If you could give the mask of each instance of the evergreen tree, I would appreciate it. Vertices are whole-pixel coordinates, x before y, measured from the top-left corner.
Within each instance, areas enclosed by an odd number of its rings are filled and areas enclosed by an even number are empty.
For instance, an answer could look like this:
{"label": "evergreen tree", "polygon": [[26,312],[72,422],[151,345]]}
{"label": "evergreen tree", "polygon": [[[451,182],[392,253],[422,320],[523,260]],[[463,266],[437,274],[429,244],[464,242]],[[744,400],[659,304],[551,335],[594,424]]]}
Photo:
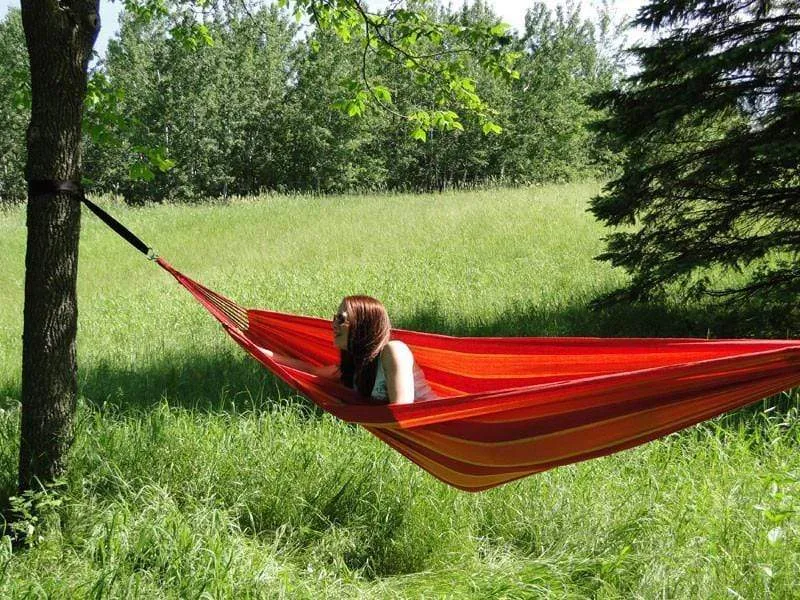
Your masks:
{"label": "evergreen tree", "polygon": [[[640,10],[636,23],[662,35],[653,45],[635,50],[642,70],[629,80],[630,87],[595,97],[595,106],[608,108],[611,116],[601,124],[602,131],[614,137],[625,155],[622,172],[592,204],[593,213],[609,226],[632,226],[609,235],[603,259],[625,268],[633,277],[629,285],[606,298],[644,300],[659,296],[673,282],[692,294],[741,300],[753,296],[796,312],[800,283],[800,173],[800,2],[796,0],[693,0],[677,3],[672,0],[655,0]],[[711,274],[731,271],[743,273],[722,278]]]}

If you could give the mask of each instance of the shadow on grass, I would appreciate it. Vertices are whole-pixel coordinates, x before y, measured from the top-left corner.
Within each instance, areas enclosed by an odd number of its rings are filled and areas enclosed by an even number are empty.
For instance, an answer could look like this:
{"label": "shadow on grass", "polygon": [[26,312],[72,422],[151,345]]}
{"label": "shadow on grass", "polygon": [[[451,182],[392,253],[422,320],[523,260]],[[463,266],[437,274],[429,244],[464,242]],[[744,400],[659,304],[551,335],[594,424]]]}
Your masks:
{"label": "shadow on grass", "polygon": [[15,516],[11,509],[11,504],[10,497],[17,495],[16,466],[18,465],[14,464],[0,470],[0,476],[2,479],[2,484],[0,484],[0,538],[4,535],[10,535],[9,524],[14,520]]}
{"label": "shadow on grass", "polygon": [[757,304],[739,306],[734,310],[722,307],[694,305],[638,304],[620,304],[596,310],[590,309],[587,301],[552,310],[530,305],[510,308],[493,321],[445,318],[443,310],[435,304],[417,313],[405,322],[395,322],[401,328],[463,336],[535,336],[648,337],[750,338],[773,338],[780,339],[795,337],[800,328],[800,322],[780,309],[767,309]]}
{"label": "shadow on grass", "polygon": [[[91,405],[113,407],[123,410],[149,410],[161,404],[204,412],[242,412],[250,410],[264,410],[278,404],[285,406],[287,402],[307,404],[305,400],[243,352],[237,353],[235,347],[233,352],[214,354],[193,353],[164,355],[149,364],[143,364],[136,368],[122,368],[110,361],[79,368],[79,396]],[[19,386],[0,387],[0,397],[19,400],[21,392]]]}
{"label": "shadow on grass", "polygon": [[97,365],[81,374],[79,387],[81,396],[94,406],[111,405],[124,409],[147,410],[166,401],[167,405],[203,412],[238,412],[267,410],[277,405],[285,406],[287,402],[308,406],[309,416],[320,413],[313,405],[243,352],[239,353],[236,346],[233,353],[170,355],[159,357],[153,364],[134,370],[120,370],[112,364]]}

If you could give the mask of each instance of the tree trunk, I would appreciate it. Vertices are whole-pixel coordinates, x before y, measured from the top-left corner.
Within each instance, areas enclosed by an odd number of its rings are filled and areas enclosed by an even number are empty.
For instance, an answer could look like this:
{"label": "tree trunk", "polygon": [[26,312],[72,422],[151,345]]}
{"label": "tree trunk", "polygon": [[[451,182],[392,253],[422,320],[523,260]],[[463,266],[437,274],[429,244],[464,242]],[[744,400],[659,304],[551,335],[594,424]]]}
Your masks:
{"label": "tree trunk", "polygon": [[[75,195],[61,193],[28,198],[22,381],[22,413],[19,476],[20,491],[51,482],[63,472],[72,437],[72,425],[77,392],[75,336],[77,327],[76,280],[80,214],[80,201]],[[21,0],[22,17],[30,60],[32,100],[31,120],[28,128],[26,177],[30,180],[80,180],[80,155],[81,126],[89,60],[99,28],[98,0]]]}

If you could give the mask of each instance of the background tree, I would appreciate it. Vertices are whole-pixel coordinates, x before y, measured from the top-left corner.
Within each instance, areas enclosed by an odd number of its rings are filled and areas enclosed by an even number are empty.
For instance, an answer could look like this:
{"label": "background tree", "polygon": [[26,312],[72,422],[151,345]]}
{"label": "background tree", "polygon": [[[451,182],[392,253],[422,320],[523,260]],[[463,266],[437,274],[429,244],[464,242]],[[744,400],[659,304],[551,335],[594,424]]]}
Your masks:
{"label": "background tree", "polygon": [[[629,87],[596,97],[594,105],[610,110],[609,118],[601,124],[602,131],[614,137],[625,157],[622,172],[593,203],[592,212],[610,226],[632,226],[608,236],[606,252],[600,257],[624,268],[632,275],[631,284],[606,299],[646,300],[659,296],[669,284],[678,284],[691,294],[741,300],[756,295],[766,303],[781,307],[783,314],[797,312],[797,298],[800,291],[800,177],[797,170],[800,163],[800,4],[796,0],[762,1],[736,0],[694,1],[679,4],[655,0],[640,10],[636,23],[662,35],[654,45],[636,50],[642,70],[629,80]],[[718,277],[730,272],[743,274],[735,277]]]}
{"label": "background tree", "polygon": [[25,197],[25,183],[24,174],[25,128],[30,116],[30,96],[29,69],[20,11],[12,8],[0,25],[0,104],[0,205],[21,200]]}
{"label": "background tree", "polygon": [[515,86],[513,107],[509,118],[515,124],[508,136],[508,170],[528,182],[565,182],[576,178],[606,174],[607,158],[597,136],[588,129],[588,125],[600,117],[600,113],[587,105],[589,94],[611,88],[614,77],[621,69],[611,58],[602,53],[601,29],[608,26],[608,13],[603,13],[597,27],[592,21],[581,17],[579,6],[574,4],[559,6],[552,10],[542,3],[534,3],[526,14],[524,31],[520,43],[524,55],[518,66],[521,75]]}
{"label": "background tree", "polygon": [[[537,183],[591,177],[605,170],[609,157],[599,136],[586,130],[586,124],[598,114],[584,105],[587,93],[607,88],[618,67],[603,53],[602,24],[581,19],[575,5],[553,11],[536,5],[529,15],[527,33],[507,35],[507,45],[520,54],[520,80],[496,77],[489,63],[472,53],[457,36],[465,29],[489,31],[501,23],[497,15],[480,0],[453,10],[437,0],[416,0],[412,7],[424,22],[441,23],[436,42],[423,36],[416,40],[418,55],[446,55],[462,76],[461,84],[478,90],[492,108],[491,119],[503,128],[503,136],[484,132],[485,115],[464,113],[458,122],[441,109],[442,84],[428,68],[410,71],[401,52],[387,59],[376,56],[363,29],[354,29],[348,44],[331,30],[313,29],[305,38],[294,34],[296,27],[271,9],[248,8],[238,1],[220,2],[203,13],[203,22],[215,43],[193,48],[169,33],[186,18],[176,9],[141,24],[132,13],[124,16],[120,39],[111,43],[106,60],[90,81],[88,122],[92,137],[87,152],[86,171],[97,189],[122,193],[128,202],[190,200],[263,190],[311,190],[325,193],[358,190],[437,190],[457,186]],[[405,22],[380,28],[388,40],[406,36],[411,26]],[[106,88],[126,91],[123,97],[101,92]],[[373,99],[375,89],[388,101]]]}
{"label": "background tree", "polygon": [[[444,26],[441,44],[458,57],[458,68],[492,108],[491,118],[504,129],[502,136],[484,133],[480,116],[463,113],[457,130],[441,131],[432,123],[414,132],[426,142],[408,135],[413,123],[408,115],[430,117],[438,110],[437,86],[421,81],[432,74],[410,72],[402,56],[383,61],[364,51],[365,34],[354,29],[347,44],[334,31],[314,29],[305,36],[297,35],[297,24],[273,6],[266,8],[225,0],[201,10],[202,23],[213,46],[202,36],[172,35],[176,28],[190,29],[196,14],[177,2],[143,22],[134,10],[123,12],[119,38],[111,41],[105,59],[92,67],[86,96],[84,174],[94,190],[121,194],[130,203],[181,200],[195,201],[263,190],[333,192],[382,189],[421,191],[489,184],[512,185],[572,180],[607,173],[611,159],[605,139],[585,127],[599,113],[584,105],[586,94],[607,88],[620,70],[605,47],[617,34],[604,32],[605,17],[596,22],[581,19],[574,5],[552,10],[535,4],[529,13],[527,30],[509,35],[509,46],[520,54],[518,80],[496,77],[489,66],[459,45],[458,37]],[[435,0],[417,0],[413,6],[430,20],[461,30],[466,27],[490,29],[500,23],[497,15],[480,0],[454,10]],[[6,131],[0,184],[23,195],[24,109],[16,110],[9,99],[5,114],[20,126]],[[392,100],[382,107],[364,87],[364,77]],[[419,54],[437,54],[437,45],[426,38],[416,40]],[[21,102],[30,104],[26,73],[21,72]],[[17,31],[19,55],[25,55],[20,22]],[[386,35],[401,35],[385,27]]]}
{"label": "background tree", "polygon": [[[504,130],[502,135],[489,134],[474,117],[466,115],[462,126],[451,132],[441,133],[434,129],[425,132],[424,141],[400,135],[395,120],[389,119],[382,122],[381,147],[387,166],[387,187],[394,189],[431,191],[460,186],[471,186],[500,181],[503,176],[504,140],[510,132],[509,111],[514,81],[495,78],[476,55],[460,52],[458,57],[463,71],[475,88],[480,90],[493,111],[493,120]],[[436,105],[436,94],[428,87],[422,86],[406,71],[398,67],[384,72],[388,85],[397,92],[402,112],[430,112]],[[476,0],[455,11],[436,2],[430,2],[424,7],[432,17],[459,27],[476,27],[491,28],[500,23],[499,17],[483,2]],[[457,48],[457,40],[447,40],[448,47]],[[511,48],[514,36],[510,35],[508,42]]]}
{"label": "background tree", "polygon": [[[362,111],[357,119],[355,106],[348,110],[333,110],[334,105],[345,102],[360,91],[358,76],[363,66],[363,50],[354,44],[347,44],[331,32],[316,30],[302,43],[298,45],[291,61],[292,81],[287,92],[285,157],[289,160],[284,172],[286,176],[278,189],[310,190],[321,192],[337,192],[383,188],[386,174],[380,146],[378,129],[382,120],[393,118],[378,111]],[[369,63],[367,76],[373,76],[375,68]],[[404,130],[404,137],[408,138],[408,132]]]}
{"label": "background tree", "polygon": [[[129,202],[158,201],[169,199],[194,200],[198,198],[257,193],[264,188],[273,188],[282,179],[285,162],[283,148],[286,126],[284,119],[290,53],[297,27],[275,7],[245,12],[239,4],[223,4],[207,16],[206,25],[213,44],[194,45],[171,35],[173,28],[188,18],[178,9],[143,23],[134,14],[123,13],[119,40],[111,41],[103,70],[96,78],[106,78],[112,88],[126,91],[113,110],[123,118],[99,124],[103,134],[89,144],[86,169],[97,187],[123,194]],[[115,143],[107,143],[110,133]]]}

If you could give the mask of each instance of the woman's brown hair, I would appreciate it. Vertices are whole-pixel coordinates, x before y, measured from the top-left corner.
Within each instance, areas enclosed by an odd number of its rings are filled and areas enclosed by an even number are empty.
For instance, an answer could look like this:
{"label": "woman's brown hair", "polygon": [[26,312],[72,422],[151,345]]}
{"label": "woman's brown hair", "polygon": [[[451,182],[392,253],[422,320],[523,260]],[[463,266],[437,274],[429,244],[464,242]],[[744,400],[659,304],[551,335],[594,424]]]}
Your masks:
{"label": "woman's brown hair", "polygon": [[343,301],[349,324],[349,332],[346,350],[341,350],[341,359],[340,366],[342,383],[357,390],[362,397],[370,398],[376,377],[380,352],[389,340],[391,327],[387,311],[381,302],[369,296],[356,295],[345,297]]}

